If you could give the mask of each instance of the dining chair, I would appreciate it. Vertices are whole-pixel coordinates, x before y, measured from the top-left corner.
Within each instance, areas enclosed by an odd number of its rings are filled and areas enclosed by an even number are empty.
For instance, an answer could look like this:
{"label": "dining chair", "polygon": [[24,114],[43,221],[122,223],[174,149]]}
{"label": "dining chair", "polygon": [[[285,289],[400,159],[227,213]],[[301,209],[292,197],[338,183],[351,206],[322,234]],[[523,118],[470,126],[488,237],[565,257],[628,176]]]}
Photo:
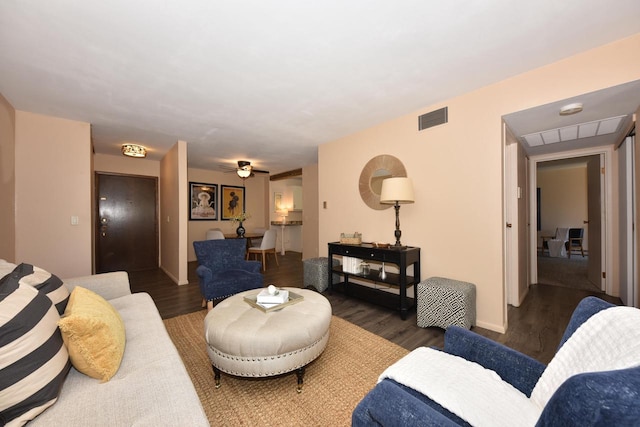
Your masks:
{"label": "dining chair", "polygon": [[550,257],[565,257],[566,253],[565,246],[568,241],[569,232],[569,228],[556,228],[555,236],[551,239],[547,239],[543,238],[543,253],[545,249],[547,249]]}
{"label": "dining chair", "polygon": [[584,228],[569,228],[568,240],[565,244],[568,256],[570,259],[572,250],[580,250],[582,257],[584,257],[583,241],[584,235]]}
{"label": "dining chair", "polygon": [[225,239],[223,232],[219,229],[211,229],[206,232],[206,236],[205,240],[212,240]]}
{"label": "dining chair", "polygon": [[259,254],[263,255],[262,256],[262,263],[263,271],[266,271],[266,253],[273,253],[277,265],[279,266],[277,256],[276,247],[277,231],[274,229],[270,229],[265,232],[260,245],[250,247],[247,252],[246,259],[248,260],[252,254],[256,254],[256,261]]}
{"label": "dining chair", "polygon": [[261,243],[264,235],[266,231],[266,228],[262,228],[261,227],[253,229],[252,233],[259,234],[263,237],[256,237],[251,239],[252,245],[253,246],[260,246]]}

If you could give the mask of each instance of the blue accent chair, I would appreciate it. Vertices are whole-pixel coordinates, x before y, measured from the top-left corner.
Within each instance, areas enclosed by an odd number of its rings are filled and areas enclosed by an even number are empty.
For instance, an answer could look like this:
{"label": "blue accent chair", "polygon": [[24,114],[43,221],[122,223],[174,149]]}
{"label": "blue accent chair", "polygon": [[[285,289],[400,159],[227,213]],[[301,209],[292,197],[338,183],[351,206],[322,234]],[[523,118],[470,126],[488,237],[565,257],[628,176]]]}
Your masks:
{"label": "blue accent chair", "polygon": [[[640,426],[640,367],[626,369],[579,374],[571,377],[558,388],[544,408],[535,426]],[[373,388],[356,407],[352,415],[352,426],[465,426],[469,424],[423,394],[389,379],[384,379]],[[529,396],[546,367],[539,361],[463,328],[452,326],[446,330],[443,351],[475,362],[496,372],[502,379]],[[587,297],[581,301],[575,310],[560,342],[559,349],[584,321],[596,313],[613,305],[595,297]],[[515,419],[513,425],[519,425]]]}
{"label": "blue accent chair", "polygon": [[194,241],[193,243],[198,263],[196,274],[198,275],[201,292],[209,310],[213,307],[213,300],[222,299],[240,292],[263,287],[264,280],[260,272],[261,266],[259,261],[245,261],[246,239],[223,239],[217,240]]}

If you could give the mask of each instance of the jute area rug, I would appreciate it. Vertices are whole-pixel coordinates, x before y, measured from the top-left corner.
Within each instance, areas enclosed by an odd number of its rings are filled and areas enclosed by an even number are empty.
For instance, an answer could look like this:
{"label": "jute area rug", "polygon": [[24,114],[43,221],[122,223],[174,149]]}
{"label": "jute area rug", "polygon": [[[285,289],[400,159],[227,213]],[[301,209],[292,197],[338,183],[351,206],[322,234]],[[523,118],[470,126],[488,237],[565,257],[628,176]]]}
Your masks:
{"label": "jute area rug", "polygon": [[215,390],[212,369],[206,350],[203,329],[205,310],[164,320],[167,329],[180,354],[199,396],[211,426],[351,426],[351,413],[356,405],[375,384],[381,371],[409,352],[403,348],[333,315],[330,330],[330,338],[323,354],[308,366],[304,378],[304,386],[301,393],[296,392],[297,382],[295,372],[276,377],[256,379],[233,377],[223,373],[220,388]]}

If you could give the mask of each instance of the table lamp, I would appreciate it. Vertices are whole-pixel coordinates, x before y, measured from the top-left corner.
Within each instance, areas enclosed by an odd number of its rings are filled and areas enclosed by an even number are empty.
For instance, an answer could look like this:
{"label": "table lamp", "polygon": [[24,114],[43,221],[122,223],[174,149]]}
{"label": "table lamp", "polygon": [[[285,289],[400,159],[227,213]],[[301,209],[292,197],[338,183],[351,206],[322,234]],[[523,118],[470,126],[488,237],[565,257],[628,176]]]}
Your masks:
{"label": "table lamp", "polygon": [[394,204],[396,219],[396,227],[395,234],[396,240],[395,247],[402,247],[400,240],[401,234],[399,218],[399,214],[400,204],[414,203],[414,197],[413,186],[411,178],[405,177],[394,177],[383,180],[380,197],[380,203],[385,204]]}

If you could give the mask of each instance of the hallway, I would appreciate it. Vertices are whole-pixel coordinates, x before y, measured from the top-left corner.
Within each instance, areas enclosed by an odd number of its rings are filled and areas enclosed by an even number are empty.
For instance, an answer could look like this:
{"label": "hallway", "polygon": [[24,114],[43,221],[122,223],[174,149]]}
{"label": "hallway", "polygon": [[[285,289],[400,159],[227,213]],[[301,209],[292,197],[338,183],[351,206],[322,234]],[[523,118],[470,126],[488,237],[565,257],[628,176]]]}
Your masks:
{"label": "hallway", "polygon": [[542,256],[539,255],[537,259],[538,271],[538,284],[558,286],[594,292],[601,292],[598,286],[590,281],[587,276],[587,272],[588,256],[583,257],[579,255],[575,255],[570,258]]}

